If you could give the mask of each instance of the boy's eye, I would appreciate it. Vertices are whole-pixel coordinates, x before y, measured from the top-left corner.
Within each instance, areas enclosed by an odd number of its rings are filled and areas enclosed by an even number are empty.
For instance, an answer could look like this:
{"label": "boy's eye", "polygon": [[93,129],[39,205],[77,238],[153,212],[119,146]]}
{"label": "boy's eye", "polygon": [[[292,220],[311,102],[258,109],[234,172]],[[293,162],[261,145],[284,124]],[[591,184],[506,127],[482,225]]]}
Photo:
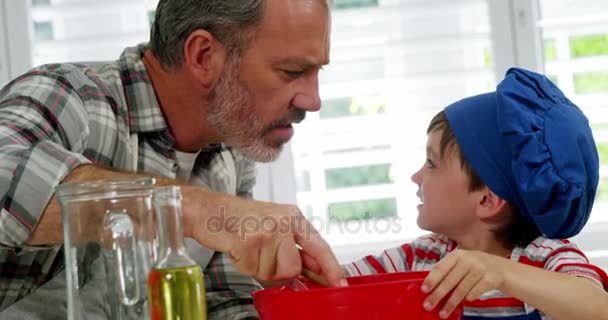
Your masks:
{"label": "boy's eye", "polygon": [[428,158],[426,160],[426,166],[430,168],[434,168],[435,166],[432,160]]}

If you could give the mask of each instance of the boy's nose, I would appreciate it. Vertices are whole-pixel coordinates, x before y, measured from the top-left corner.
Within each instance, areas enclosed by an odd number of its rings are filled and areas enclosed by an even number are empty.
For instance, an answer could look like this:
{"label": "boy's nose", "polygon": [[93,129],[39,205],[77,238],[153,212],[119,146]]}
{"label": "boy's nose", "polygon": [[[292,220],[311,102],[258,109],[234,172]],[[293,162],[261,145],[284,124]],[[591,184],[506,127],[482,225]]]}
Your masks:
{"label": "boy's nose", "polygon": [[415,172],[411,177],[412,182],[413,182],[418,185],[420,185],[420,170],[419,170]]}

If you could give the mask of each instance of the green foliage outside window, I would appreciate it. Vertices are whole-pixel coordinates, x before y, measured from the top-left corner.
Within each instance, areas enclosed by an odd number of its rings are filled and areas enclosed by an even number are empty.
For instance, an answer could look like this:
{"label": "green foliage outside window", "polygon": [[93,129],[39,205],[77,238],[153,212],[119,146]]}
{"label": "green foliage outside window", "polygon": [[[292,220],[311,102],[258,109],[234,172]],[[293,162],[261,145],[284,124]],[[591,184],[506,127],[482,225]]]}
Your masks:
{"label": "green foliage outside window", "polygon": [[600,177],[599,185],[596,196],[595,201],[600,202],[607,202],[608,200],[608,178],[606,177],[602,177],[601,179]]}
{"label": "green foliage outside window", "polygon": [[544,42],[544,49],[545,61],[549,62],[551,61],[555,61],[557,58],[557,51],[555,39],[546,39]]}
{"label": "green foliage outside window", "polygon": [[573,76],[575,93],[579,94],[586,94],[604,92],[608,91],[608,72],[597,71],[595,72],[587,72],[575,73]]}
{"label": "green foliage outside window", "polygon": [[34,22],[33,27],[34,38],[36,42],[48,41],[54,39],[54,33],[53,26],[52,22],[48,21],[49,22]]}
{"label": "green foliage outside window", "polygon": [[546,75],[552,82],[558,86],[559,86],[558,77],[555,75]]}
{"label": "green foliage outside window", "polygon": [[608,165],[608,142],[600,142],[602,143],[597,143],[597,147],[599,156],[601,166],[602,165]]}
{"label": "green foliage outside window", "polygon": [[594,123],[590,124],[592,130],[599,130],[608,129],[608,123],[604,122],[600,123]]}
{"label": "green foliage outside window", "polygon": [[484,55],[483,53],[484,59],[484,66],[487,67],[491,67],[492,65],[492,55],[490,49],[491,48],[485,47],[484,50]]}
{"label": "green foliage outside window", "polygon": [[[596,201],[600,202],[604,202],[608,201],[608,177],[601,177],[600,180],[598,189],[596,197]],[[597,143],[597,147],[600,161],[600,166],[608,165],[608,142],[601,142]],[[602,123],[604,124],[599,124],[600,127],[608,125],[607,123]],[[596,129],[596,126],[591,127]]]}
{"label": "green foliage outside window", "polygon": [[376,0],[333,0],[332,3],[333,7],[337,9],[348,9],[352,8],[371,7],[378,6],[380,1]]}
{"label": "green foliage outside window", "polygon": [[598,35],[594,35],[574,36],[570,37],[569,41],[570,45],[570,53],[572,58],[578,58],[594,56],[603,55],[608,55],[608,34],[600,34]]}
{"label": "green foliage outside window", "polygon": [[32,0],[31,2],[32,6],[43,6],[50,5],[50,0]]}
{"label": "green foliage outside window", "polygon": [[149,10],[147,13],[149,25],[151,26],[153,24],[155,17],[155,10]]}
{"label": "green foliage outside window", "polygon": [[373,165],[347,168],[325,169],[326,189],[334,189],[366,185],[386,184],[392,182],[390,176],[390,164],[382,164],[378,165]]}
{"label": "green foliage outside window", "polygon": [[328,208],[329,217],[331,221],[339,221],[341,222],[345,221],[360,220],[375,219],[396,216],[397,214],[397,206],[396,199],[392,198],[387,198],[385,199],[381,199],[357,201],[330,204]]}
{"label": "green foliage outside window", "polygon": [[370,96],[368,97],[350,97],[330,99],[323,101],[321,110],[320,111],[320,118],[325,119],[355,116],[380,114],[385,113],[386,109],[385,104],[382,98],[375,96]]}

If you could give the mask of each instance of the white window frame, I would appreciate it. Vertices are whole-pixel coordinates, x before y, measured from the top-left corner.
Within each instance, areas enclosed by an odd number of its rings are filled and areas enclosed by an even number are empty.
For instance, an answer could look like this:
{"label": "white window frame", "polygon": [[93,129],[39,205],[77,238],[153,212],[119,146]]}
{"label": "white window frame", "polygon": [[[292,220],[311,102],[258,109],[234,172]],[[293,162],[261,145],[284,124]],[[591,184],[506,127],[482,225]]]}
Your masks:
{"label": "white window frame", "polygon": [[31,22],[29,16],[29,1],[0,0],[0,86],[31,68]]}
{"label": "white window frame", "polygon": [[5,3],[5,0],[0,0],[0,86],[8,81],[10,77],[10,72],[8,59],[7,27],[6,20],[6,11],[4,7]]}
{"label": "white window frame", "polygon": [[536,21],[539,15],[539,0],[511,0],[501,1],[493,0],[487,0],[488,4],[491,27],[492,47],[494,65],[497,82],[501,80],[508,69],[513,66],[521,67],[543,73],[544,71],[544,63],[543,59],[544,55],[542,36],[540,32],[536,27]]}

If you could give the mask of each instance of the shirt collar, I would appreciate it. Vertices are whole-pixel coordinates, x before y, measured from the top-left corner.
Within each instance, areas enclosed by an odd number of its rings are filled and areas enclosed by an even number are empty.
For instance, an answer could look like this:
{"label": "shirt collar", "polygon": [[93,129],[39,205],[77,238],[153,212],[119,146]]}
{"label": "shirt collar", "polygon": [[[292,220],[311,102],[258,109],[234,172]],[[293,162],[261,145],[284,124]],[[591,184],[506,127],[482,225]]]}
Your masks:
{"label": "shirt collar", "polygon": [[144,53],[148,48],[147,44],[141,44],[134,47],[130,47],[125,49],[118,60],[124,92],[130,116],[130,123],[131,131],[139,133],[164,131],[168,132],[168,127],[161,110],[151,81],[142,59]]}
{"label": "shirt collar", "polygon": [[[142,133],[146,137],[150,138],[151,143],[156,150],[168,156],[174,155],[173,149],[175,144],[174,139],[169,132],[168,126],[165,120],[158,102],[155,91],[146,68],[142,59],[144,54],[148,49],[148,45],[144,43],[136,46],[126,48],[121,55],[118,61],[126,100],[129,111],[130,119],[130,128],[132,133]],[[222,144],[213,144],[206,147],[201,150],[201,154],[214,155],[227,147]]]}

